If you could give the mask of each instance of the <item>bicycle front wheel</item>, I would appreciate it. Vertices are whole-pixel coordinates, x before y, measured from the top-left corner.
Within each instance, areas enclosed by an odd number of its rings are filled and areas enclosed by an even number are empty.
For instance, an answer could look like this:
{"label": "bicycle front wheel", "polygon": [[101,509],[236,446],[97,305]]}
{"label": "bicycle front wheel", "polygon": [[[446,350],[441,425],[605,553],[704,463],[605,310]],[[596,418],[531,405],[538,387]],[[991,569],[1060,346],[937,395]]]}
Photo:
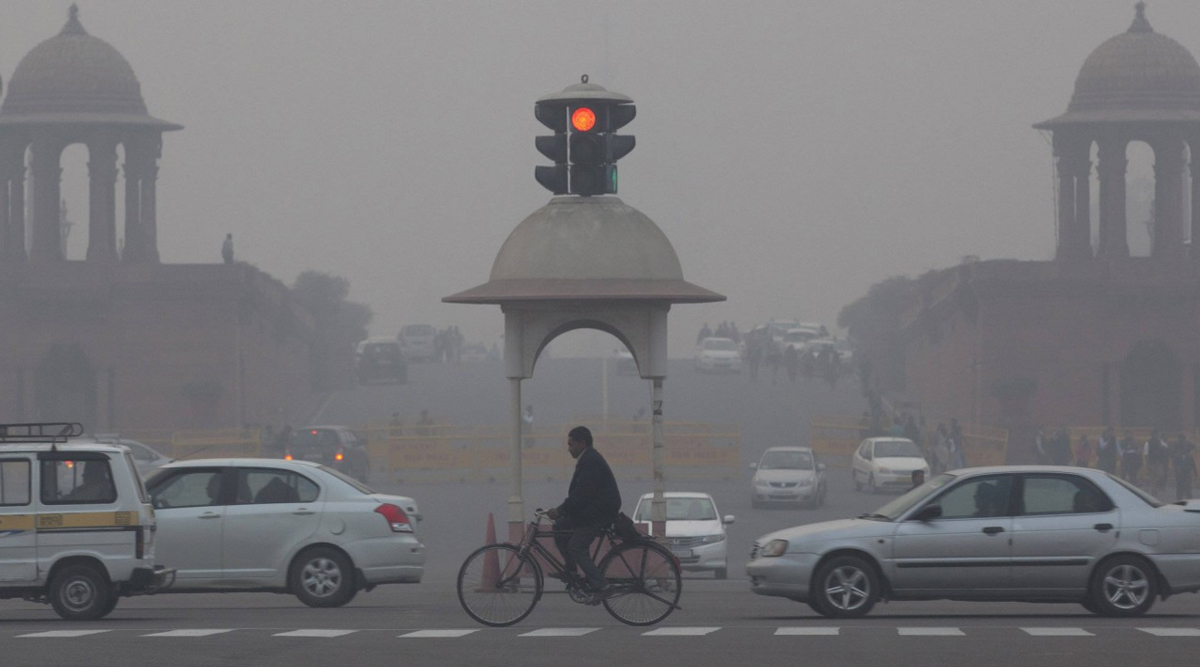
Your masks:
{"label": "bicycle front wheel", "polygon": [[460,569],[457,580],[457,591],[459,602],[470,617],[483,624],[495,627],[509,626],[522,620],[530,613],[540,598],[543,584],[541,571],[534,560],[520,553],[517,547],[507,544],[495,544],[482,547],[471,554],[464,562]]}
{"label": "bicycle front wheel", "polygon": [[612,616],[624,623],[637,626],[652,625],[664,619],[676,608],[681,594],[682,580],[677,560],[666,548],[653,542],[624,543],[612,551],[602,560],[601,569],[607,581],[614,589],[614,594],[602,602]]}

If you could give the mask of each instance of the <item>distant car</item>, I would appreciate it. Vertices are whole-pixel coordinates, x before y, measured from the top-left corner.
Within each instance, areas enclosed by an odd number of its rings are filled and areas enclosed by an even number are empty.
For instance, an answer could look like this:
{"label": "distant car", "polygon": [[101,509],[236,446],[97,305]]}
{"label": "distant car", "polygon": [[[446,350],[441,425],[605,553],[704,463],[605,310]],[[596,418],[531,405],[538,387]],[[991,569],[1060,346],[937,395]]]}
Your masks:
{"label": "distant car", "polygon": [[800,323],[796,320],[786,319],[772,319],[765,325],[761,325],[766,328],[767,332],[776,343],[782,343],[785,335],[790,330],[799,327]]}
{"label": "distant car", "polygon": [[1200,501],[1188,500],[1166,506],[1135,487],[1101,470],[1077,467],[1007,466],[963,469],[943,474],[861,517],[803,525],[773,532],[756,539],[746,568],[752,592],[804,602],[825,617],[848,618],[866,615],[878,600],[959,600],[1079,603],[1090,612],[1103,616],[1133,617],[1145,614],[1158,598],[1200,590],[1200,551],[1197,547]]}
{"label": "distant car", "polygon": [[702,339],[697,349],[695,360],[695,370],[703,372],[717,372],[740,373],[742,369],[742,357],[739,347],[732,339],[726,338],[709,337]]}
{"label": "distant car", "polygon": [[616,371],[618,375],[638,375],[638,370],[636,362],[631,352],[626,348],[616,350]]}
{"label": "distant car", "polygon": [[309,426],[293,432],[284,455],[286,460],[309,461],[328,466],[364,483],[368,481],[369,465],[369,455],[366,449],[366,443],[359,440],[352,430],[344,426]]}
{"label": "distant car", "polygon": [[432,325],[424,324],[411,324],[403,327],[398,335],[398,339],[401,344],[408,359],[415,361],[431,361],[437,358],[436,340],[437,330]]}
{"label": "distant car", "polygon": [[386,583],[419,583],[424,573],[425,549],[417,534],[418,506],[412,498],[379,494],[330,468],[308,462],[267,459],[214,459],[176,462],[162,467],[147,486],[158,524],[156,538],[158,556],[177,570],[172,592],[219,591],[263,591],[291,593],[308,606],[335,607],[346,604],[360,592]]}
{"label": "distant car", "polygon": [[806,327],[797,327],[788,330],[783,336],[781,342],[784,347],[791,347],[799,351],[804,351],[809,342],[821,337],[818,329]]}
{"label": "distant car", "polygon": [[166,456],[149,446],[138,441],[120,437],[115,434],[97,434],[92,436],[83,436],[71,439],[70,443],[91,443],[114,444],[127,447],[132,454],[137,472],[142,479],[146,479],[149,475],[162,466],[175,460]]}
{"label": "distant car", "polygon": [[366,384],[376,381],[388,381],[403,384],[407,383],[407,364],[403,350],[399,342],[390,338],[370,338],[359,343],[356,349],[355,358],[356,372],[361,384]]}
{"label": "distant car", "polygon": [[863,440],[852,457],[851,466],[852,479],[856,489],[861,491],[866,486],[873,494],[885,489],[901,490],[908,489],[912,483],[912,471],[921,469],[928,479],[930,468],[919,447],[909,439],[894,437],[876,437]]}
{"label": "distant car", "polygon": [[773,447],[766,450],[758,463],[750,466],[756,470],[751,482],[752,486],[751,504],[756,508],[785,504],[802,504],[812,507],[821,507],[827,494],[825,474],[826,464],[817,462],[811,447]]}
{"label": "distant car", "polygon": [[[667,546],[679,560],[681,569],[685,571],[711,571],[717,579],[727,579],[727,543],[725,526],[735,521],[733,514],[720,517],[711,494],[695,492],[666,492],[666,528],[665,541]],[[649,492],[640,498],[634,512],[634,521],[649,524],[653,521],[651,511],[653,494]]]}

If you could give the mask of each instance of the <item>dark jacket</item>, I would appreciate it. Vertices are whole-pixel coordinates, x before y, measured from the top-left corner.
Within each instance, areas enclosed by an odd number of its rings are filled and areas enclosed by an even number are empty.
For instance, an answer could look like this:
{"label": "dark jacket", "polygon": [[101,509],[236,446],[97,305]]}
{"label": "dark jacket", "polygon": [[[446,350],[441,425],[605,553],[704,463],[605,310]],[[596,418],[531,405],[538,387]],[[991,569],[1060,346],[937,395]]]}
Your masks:
{"label": "dark jacket", "polygon": [[577,525],[612,522],[620,511],[621,499],[615,478],[605,459],[594,447],[587,447],[577,460],[575,470],[569,487],[568,496],[559,509],[572,523]]}

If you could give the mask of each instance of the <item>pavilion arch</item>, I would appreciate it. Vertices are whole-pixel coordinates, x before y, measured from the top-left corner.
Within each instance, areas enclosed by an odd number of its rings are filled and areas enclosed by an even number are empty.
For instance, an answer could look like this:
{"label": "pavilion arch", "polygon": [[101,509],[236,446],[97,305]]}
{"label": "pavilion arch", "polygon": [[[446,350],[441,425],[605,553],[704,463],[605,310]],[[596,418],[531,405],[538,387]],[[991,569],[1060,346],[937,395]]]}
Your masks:
{"label": "pavilion arch", "polygon": [[642,378],[648,379],[665,377],[667,365],[666,332],[666,317],[670,305],[613,305],[596,308],[580,304],[572,307],[518,307],[508,306],[504,308],[506,339],[505,358],[508,377],[526,379],[532,377],[535,365],[543,350],[556,338],[569,332],[581,329],[599,330],[613,336],[631,351]]}

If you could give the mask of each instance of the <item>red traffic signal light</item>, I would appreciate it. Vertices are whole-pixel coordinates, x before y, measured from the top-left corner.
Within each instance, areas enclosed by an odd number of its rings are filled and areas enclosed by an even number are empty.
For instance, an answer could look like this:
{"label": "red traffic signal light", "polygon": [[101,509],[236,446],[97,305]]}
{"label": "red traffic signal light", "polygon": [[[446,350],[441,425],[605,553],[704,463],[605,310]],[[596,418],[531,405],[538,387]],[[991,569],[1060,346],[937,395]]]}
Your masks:
{"label": "red traffic signal light", "polygon": [[597,118],[595,113],[591,108],[585,107],[578,107],[571,113],[571,122],[572,126],[576,131],[583,132],[589,132],[595,127]]}

